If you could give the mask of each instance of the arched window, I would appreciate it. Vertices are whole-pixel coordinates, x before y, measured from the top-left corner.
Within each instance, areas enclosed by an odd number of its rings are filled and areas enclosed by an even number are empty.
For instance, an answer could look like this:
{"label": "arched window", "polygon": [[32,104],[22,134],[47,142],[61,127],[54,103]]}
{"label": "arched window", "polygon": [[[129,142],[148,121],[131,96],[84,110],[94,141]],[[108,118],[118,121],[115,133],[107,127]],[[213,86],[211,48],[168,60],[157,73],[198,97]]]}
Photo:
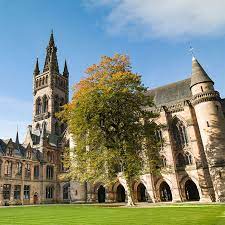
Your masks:
{"label": "arched window", "polygon": [[180,167],[185,166],[185,159],[182,153],[179,153],[177,156],[177,161],[176,159],[177,163],[177,167],[178,166]]}
{"label": "arched window", "polygon": [[193,164],[192,155],[188,152],[186,152],[184,156],[185,160],[185,164],[188,165],[189,165]]}
{"label": "arched window", "polygon": [[162,167],[166,167],[167,165],[167,161],[165,156],[161,156],[161,163]]}
{"label": "arched window", "polygon": [[46,112],[48,112],[48,99],[46,95],[44,95],[43,98],[43,110],[44,114]]}
{"label": "arched window", "polygon": [[42,103],[40,98],[39,97],[36,101],[36,115],[43,113],[42,112]]}
{"label": "arched window", "polygon": [[67,185],[66,183],[63,187],[63,198],[64,200],[68,200],[69,198],[69,194],[70,184],[68,183]]}
{"label": "arched window", "polygon": [[185,127],[183,123],[176,117],[173,119],[172,126],[172,130],[173,136],[176,146],[178,149],[182,148],[188,144],[187,132]]}

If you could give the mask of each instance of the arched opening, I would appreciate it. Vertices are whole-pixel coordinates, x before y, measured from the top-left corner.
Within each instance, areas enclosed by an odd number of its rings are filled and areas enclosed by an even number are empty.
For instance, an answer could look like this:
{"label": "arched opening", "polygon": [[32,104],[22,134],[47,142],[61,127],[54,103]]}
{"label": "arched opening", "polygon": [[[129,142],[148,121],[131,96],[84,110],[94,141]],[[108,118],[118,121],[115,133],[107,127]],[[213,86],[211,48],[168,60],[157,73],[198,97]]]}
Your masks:
{"label": "arched opening", "polygon": [[101,185],[98,189],[98,202],[100,203],[104,203],[105,201],[105,192],[106,192],[104,187]]}
{"label": "arched opening", "polygon": [[143,185],[145,184],[140,183],[137,187],[137,198],[138,202],[146,202],[147,200],[147,191],[145,186]]}
{"label": "arched opening", "polygon": [[119,184],[117,188],[116,194],[118,195],[116,196],[117,198],[116,197],[117,202],[125,202],[125,200],[126,196],[124,187],[120,184]]}
{"label": "arched opening", "polygon": [[172,201],[172,195],[169,185],[164,181],[163,181],[160,186],[160,197],[161,201],[165,202]]}
{"label": "arched opening", "polygon": [[199,201],[200,199],[199,193],[196,185],[192,180],[188,180],[187,182],[186,180],[185,187],[185,192],[187,201]]}

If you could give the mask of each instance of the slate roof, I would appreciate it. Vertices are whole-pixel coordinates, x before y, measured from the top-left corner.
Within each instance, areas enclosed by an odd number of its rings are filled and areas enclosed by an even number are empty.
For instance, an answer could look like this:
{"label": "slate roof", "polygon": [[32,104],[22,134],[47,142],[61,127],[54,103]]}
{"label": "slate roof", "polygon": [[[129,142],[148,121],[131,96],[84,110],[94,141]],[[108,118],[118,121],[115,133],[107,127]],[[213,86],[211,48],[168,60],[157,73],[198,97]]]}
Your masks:
{"label": "slate roof", "polygon": [[36,149],[32,148],[29,146],[26,147],[20,144],[19,145],[12,141],[12,139],[8,139],[6,140],[0,139],[0,156],[2,156],[6,155],[6,153],[8,145],[11,145],[13,148],[13,156],[15,157],[22,158],[26,158],[26,154],[29,149],[31,150],[32,154],[32,160],[39,161],[43,158],[42,155],[42,153]]}
{"label": "slate roof", "polygon": [[153,96],[154,100],[156,106],[168,105],[185,100],[186,100],[190,99],[192,95],[190,90],[191,78],[190,78],[183,80],[173,83],[163,86],[153,89],[149,90],[148,93],[149,95]]}
{"label": "slate roof", "polygon": [[210,82],[214,83],[205,71],[198,61],[198,60],[193,57],[192,62],[192,70],[191,85],[190,85],[191,87],[197,84],[201,83]]}

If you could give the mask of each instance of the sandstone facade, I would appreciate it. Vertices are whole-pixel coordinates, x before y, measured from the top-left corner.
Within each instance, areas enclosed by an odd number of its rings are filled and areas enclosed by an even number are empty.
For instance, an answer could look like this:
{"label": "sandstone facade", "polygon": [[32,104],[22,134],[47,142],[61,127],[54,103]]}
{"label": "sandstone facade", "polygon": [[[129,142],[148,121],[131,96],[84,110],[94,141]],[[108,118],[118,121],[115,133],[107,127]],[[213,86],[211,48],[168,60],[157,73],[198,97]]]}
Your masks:
{"label": "sandstone facade", "polygon": [[[214,83],[196,59],[192,58],[192,73],[190,78],[148,91],[148,95],[153,95],[156,107],[151,109],[158,112],[160,116],[156,122],[164,126],[157,135],[164,140],[161,149],[162,168],[159,175],[146,174],[141,177],[139,181],[134,181],[133,186],[136,201],[146,201],[150,202],[171,201],[175,202],[184,201],[220,202],[225,200],[225,101],[214,88]],[[59,72],[57,57],[57,49],[55,45],[53,34],[52,33],[47,49],[44,67],[41,73],[37,59],[33,77],[33,93],[34,97],[32,125],[28,126],[26,137],[23,145],[19,141],[18,134],[15,142],[11,140],[0,140],[0,205],[15,204],[31,204],[65,202],[121,202],[126,201],[126,184],[120,177],[114,185],[108,186],[101,182],[94,184],[85,183],[81,184],[73,181],[62,182],[57,178],[60,174],[65,172],[63,166],[63,149],[68,146],[73,147],[74,143],[69,134],[66,125],[55,118],[55,113],[59,111],[61,106],[68,102],[68,89],[69,73],[65,62],[63,74]]]}

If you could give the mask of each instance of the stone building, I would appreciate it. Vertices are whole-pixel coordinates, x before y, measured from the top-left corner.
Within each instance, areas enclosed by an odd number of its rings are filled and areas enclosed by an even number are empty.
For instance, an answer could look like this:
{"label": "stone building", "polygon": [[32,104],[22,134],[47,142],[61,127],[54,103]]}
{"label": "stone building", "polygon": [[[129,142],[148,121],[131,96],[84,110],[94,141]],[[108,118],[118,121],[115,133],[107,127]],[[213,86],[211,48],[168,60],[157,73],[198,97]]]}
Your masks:
{"label": "stone building", "polygon": [[[151,90],[147,93],[154,97],[156,107],[151,109],[158,112],[160,116],[156,122],[164,127],[158,133],[158,138],[164,139],[160,151],[162,162],[161,172],[157,175],[146,174],[141,177],[139,181],[134,181],[133,186],[136,201],[142,202],[179,201],[200,201],[204,202],[225,201],[225,101],[214,88],[214,83],[204,70],[197,60],[193,57],[192,64],[192,73],[189,78]],[[55,118],[55,113],[59,111],[61,106],[68,102],[68,84],[69,74],[66,62],[62,74],[60,73],[57,58],[57,49],[55,45],[53,34],[51,34],[49,43],[46,50],[46,57],[43,69],[41,73],[37,59],[33,75],[33,94],[34,98],[32,125],[28,126],[27,133],[23,145],[19,141],[18,134],[15,142],[11,140],[0,140],[0,205],[11,204],[31,204],[65,202],[126,202],[126,184],[118,175],[118,180],[114,185],[108,186],[101,182],[94,184],[69,181],[62,182],[57,178],[64,171],[62,160],[64,147],[73,147],[74,143],[68,132],[66,125]]]}
{"label": "stone building", "polygon": [[[201,66],[196,58],[192,58],[192,73],[189,78],[151,90],[147,93],[154,97],[156,107],[151,109],[159,113],[159,117],[155,123],[161,124],[163,128],[158,133],[158,137],[163,140],[163,145],[160,152],[163,166],[159,175],[144,174],[139,181],[133,183],[134,196],[137,201],[146,201],[150,202],[171,201],[176,202],[187,201],[216,202],[225,201],[225,99],[221,99],[220,94],[214,88],[214,83]],[[126,201],[126,185],[123,179],[118,178],[118,182],[111,186],[107,186],[102,183],[81,185],[76,182],[71,182],[71,200],[75,202],[83,200],[93,202],[121,202]],[[82,194],[85,192],[85,199]],[[81,196],[76,194],[81,192]]]}
{"label": "stone building", "polygon": [[55,113],[59,111],[61,106],[68,102],[68,82],[69,74],[66,62],[62,74],[60,73],[57,58],[57,49],[54,42],[54,37],[52,32],[46,51],[46,55],[44,67],[40,73],[38,59],[36,63],[33,75],[33,110],[32,125],[28,125],[26,136],[23,144],[19,144],[18,134],[15,142],[8,140],[0,140],[0,205],[11,204],[27,204],[50,203],[60,202],[63,197],[63,191],[59,190],[64,187],[64,198],[69,200],[68,193],[68,185],[61,188],[58,178],[58,174],[64,170],[61,161],[63,149],[67,142],[63,139],[66,128],[66,124],[62,123],[55,117]]}

